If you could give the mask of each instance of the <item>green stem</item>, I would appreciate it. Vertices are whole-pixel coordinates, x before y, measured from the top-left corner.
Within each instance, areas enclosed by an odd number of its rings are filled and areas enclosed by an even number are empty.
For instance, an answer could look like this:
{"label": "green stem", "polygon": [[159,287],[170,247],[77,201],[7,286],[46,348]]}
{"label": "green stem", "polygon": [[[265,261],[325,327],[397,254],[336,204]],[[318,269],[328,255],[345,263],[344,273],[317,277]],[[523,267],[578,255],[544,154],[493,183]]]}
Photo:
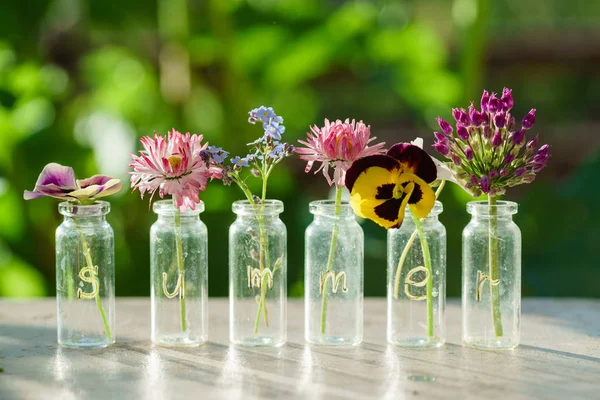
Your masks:
{"label": "green stem", "polygon": [[427,333],[428,337],[433,337],[434,333],[433,322],[433,298],[432,294],[433,286],[432,282],[433,276],[432,266],[430,252],[426,236],[420,219],[410,214],[416,227],[421,244],[425,267],[428,271],[427,292]]}
{"label": "green stem", "polygon": [[[95,297],[96,304],[101,316],[103,324],[106,337],[108,342],[112,342],[112,335],[105,311],[100,299],[100,288]],[[94,269],[94,265],[88,245],[84,235],[78,223],[76,218],[74,218],[74,221],[81,240],[83,251],[86,261],[88,267],[93,270]]]}
{"label": "green stem", "polygon": [[[498,228],[497,205],[496,197],[488,196],[489,216],[489,267],[490,279],[492,282],[499,280],[498,249]],[[503,336],[503,332],[500,305],[499,285],[490,285],[491,291],[492,313],[495,334],[497,338]]]}
{"label": "green stem", "polygon": [[[406,258],[410,249],[411,248],[418,233],[416,229],[415,230],[410,237],[402,253],[397,266],[395,276],[394,290],[393,295],[395,299],[398,299],[401,276],[402,269]],[[446,182],[445,180],[442,180],[435,194],[437,200],[439,197],[445,186]]]}
{"label": "green stem", "polygon": [[180,301],[180,312],[181,328],[182,332],[187,332],[187,318],[186,314],[185,291],[185,268],[184,263],[183,248],[181,228],[181,211],[175,204],[176,210],[174,218],[175,220],[175,235],[177,259],[178,271],[182,278],[179,297]]}
{"label": "green stem", "polygon": [[[339,228],[338,222],[341,212],[341,203],[343,188],[340,186],[336,186],[334,221],[330,249],[326,269],[327,272],[332,269],[336,251],[338,238]],[[321,334],[325,334],[326,330],[328,295],[328,280],[326,280],[323,286],[322,299],[321,322]]]}
{"label": "green stem", "polygon": [[[259,249],[259,267],[261,271],[267,266],[270,266],[268,246],[268,239],[265,228],[264,221],[265,204],[269,171],[264,170],[262,176],[263,178],[261,204],[260,212],[258,216],[260,236]],[[264,277],[261,286],[261,291],[254,330],[254,335],[258,334],[261,313],[264,312],[265,325],[268,329],[269,324],[268,321],[268,314],[266,304],[266,297],[267,287],[264,283]]]}

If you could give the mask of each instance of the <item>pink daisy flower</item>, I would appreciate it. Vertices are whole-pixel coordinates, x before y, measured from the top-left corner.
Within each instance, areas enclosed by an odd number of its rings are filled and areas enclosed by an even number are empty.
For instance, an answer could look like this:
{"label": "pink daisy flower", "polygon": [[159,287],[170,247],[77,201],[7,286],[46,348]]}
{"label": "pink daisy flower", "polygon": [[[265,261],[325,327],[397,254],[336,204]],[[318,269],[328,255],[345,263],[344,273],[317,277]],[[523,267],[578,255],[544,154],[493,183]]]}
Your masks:
{"label": "pink daisy flower", "polygon": [[[307,141],[298,140],[306,148],[296,148],[296,152],[300,155],[301,159],[308,161],[305,172],[309,172],[315,162],[321,162],[321,166],[316,170],[315,174],[322,170],[330,186],[335,183],[338,188],[344,186],[346,173],[354,161],[367,156],[384,153],[384,142],[371,146],[367,145],[377,137],[370,137],[370,128],[361,121],[357,123],[348,119],[343,122],[339,119],[333,123],[326,119],[324,127],[320,128],[315,125],[310,128],[311,132],[307,133]],[[329,167],[334,168],[333,177],[330,176]]]}
{"label": "pink daisy flower", "polygon": [[128,166],[134,169],[131,173],[131,187],[140,191],[142,198],[147,191],[151,194],[150,202],[157,189],[161,199],[166,195],[171,195],[176,205],[183,212],[188,208],[194,210],[196,204],[200,203],[199,192],[205,190],[209,179],[222,178],[222,169],[211,164],[206,152],[209,143],[202,144],[203,136],[189,133],[183,134],[173,129],[166,138],[155,133],[153,138],[146,136],[141,138],[141,142],[144,148],[138,156],[132,154],[133,161]]}

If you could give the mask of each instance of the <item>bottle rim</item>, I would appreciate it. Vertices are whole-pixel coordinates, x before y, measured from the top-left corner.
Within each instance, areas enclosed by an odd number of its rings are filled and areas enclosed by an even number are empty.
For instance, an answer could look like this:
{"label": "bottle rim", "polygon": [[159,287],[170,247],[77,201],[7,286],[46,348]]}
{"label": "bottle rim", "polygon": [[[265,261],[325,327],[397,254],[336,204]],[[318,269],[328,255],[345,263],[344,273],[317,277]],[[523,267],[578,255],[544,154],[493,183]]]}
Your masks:
{"label": "bottle rim", "polygon": [[[309,203],[309,212],[315,215],[336,218],[335,214],[337,206],[335,200],[317,200]],[[349,201],[342,201],[340,205],[340,213],[339,218],[344,217],[353,217],[355,216],[354,212],[351,207]]]}
{"label": "bottle rim", "polygon": [[473,201],[466,204],[467,212],[472,215],[481,216],[489,216],[493,215],[502,216],[508,216],[512,215],[517,214],[518,210],[518,205],[516,202],[499,200],[495,205],[490,206],[487,201]]}
{"label": "bottle rim", "polygon": [[[176,212],[178,209],[170,198],[166,200],[161,200],[153,202],[153,211],[157,214],[161,216],[175,216]],[[200,214],[205,210],[205,206],[203,201],[199,201],[201,202],[197,203],[194,210],[188,209],[187,207],[185,211],[181,212],[181,216],[195,216]]]}
{"label": "bottle rim", "polygon": [[264,205],[264,215],[278,215],[284,211],[284,204],[282,201],[273,199],[266,199],[264,204],[260,204],[252,203],[247,200],[241,200],[235,201],[232,205],[232,210],[235,214],[240,215],[255,215],[257,211],[262,211]]}
{"label": "bottle rim", "polygon": [[59,203],[58,208],[60,214],[65,216],[72,217],[91,217],[104,216],[110,212],[110,203],[106,201],[97,200],[92,204],[79,204],[74,202],[66,201]]}

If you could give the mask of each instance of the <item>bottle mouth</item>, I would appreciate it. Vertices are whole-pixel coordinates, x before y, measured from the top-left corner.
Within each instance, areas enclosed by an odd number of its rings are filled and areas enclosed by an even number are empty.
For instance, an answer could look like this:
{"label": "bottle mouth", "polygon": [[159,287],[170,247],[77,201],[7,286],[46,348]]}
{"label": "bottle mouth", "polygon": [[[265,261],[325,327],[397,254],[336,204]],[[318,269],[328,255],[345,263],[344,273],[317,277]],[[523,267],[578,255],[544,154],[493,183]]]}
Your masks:
{"label": "bottle mouth", "polygon": [[[163,216],[174,216],[179,209],[174,205],[173,200],[160,200],[153,203],[153,211],[157,214]],[[197,203],[194,210],[188,208],[183,212],[181,212],[180,216],[195,216],[200,214],[205,210],[205,206],[202,200],[198,203]]]}
{"label": "bottle mouth", "polygon": [[339,218],[354,217],[355,215],[348,201],[342,201],[339,206],[337,206],[334,200],[320,200],[318,201],[314,201],[309,203],[309,210],[312,214],[320,216],[335,217],[336,209],[339,207]]}
{"label": "bottle mouth", "polygon": [[257,211],[262,212],[264,207],[264,215],[278,215],[284,211],[284,205],[282,201],[278,200],[274,200],[266,199],[263,204],[259,204],[253,203],[247,200],[243,200],[235,201],[232,205],[232,210],[235,214],[242,215],[256,215]]}
{"label": "bottle mouth", "polygon": [[518,204],[514,202],[510,201],[499,201],[494,205],[490,206],[487,201],[475,201],[467,203],[467,212],[472,215],[483,216],[489,216],[493,215],[502,216],[510,216],[516,214],[518,211]]}
{"label": "bottle mouth", "polygon": [[70,217],[94,217],[106,215],[110,212],[110,203],[106,201],[97,200],[92,204],[85,205],[67,201],[59,203],[58,207],[60,214]]}

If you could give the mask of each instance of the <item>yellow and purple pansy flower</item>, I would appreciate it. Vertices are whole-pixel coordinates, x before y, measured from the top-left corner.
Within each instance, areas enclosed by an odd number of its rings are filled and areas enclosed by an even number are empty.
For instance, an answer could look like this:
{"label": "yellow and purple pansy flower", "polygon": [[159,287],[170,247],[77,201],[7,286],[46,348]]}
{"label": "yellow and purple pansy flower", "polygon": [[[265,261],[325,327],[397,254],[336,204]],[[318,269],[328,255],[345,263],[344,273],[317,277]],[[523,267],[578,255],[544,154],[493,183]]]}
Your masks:
{"label": "yellow and purple pansy flower", "polygon": [[357,216],[369,219],[387,229],[400,227],[404,219],[405,209],[408,204],[413,215],[418,218],[424,218],[428,216],[434,205],[436,197],[434,192],[430,185],[437,177],[437,168],[431,157],[423,150],[417,146],[407,143],[400,143],[391,147],[385,155],[373,155],[355,161],[347,172],[346,179],[346,186],[350,192],[350,204]]}

